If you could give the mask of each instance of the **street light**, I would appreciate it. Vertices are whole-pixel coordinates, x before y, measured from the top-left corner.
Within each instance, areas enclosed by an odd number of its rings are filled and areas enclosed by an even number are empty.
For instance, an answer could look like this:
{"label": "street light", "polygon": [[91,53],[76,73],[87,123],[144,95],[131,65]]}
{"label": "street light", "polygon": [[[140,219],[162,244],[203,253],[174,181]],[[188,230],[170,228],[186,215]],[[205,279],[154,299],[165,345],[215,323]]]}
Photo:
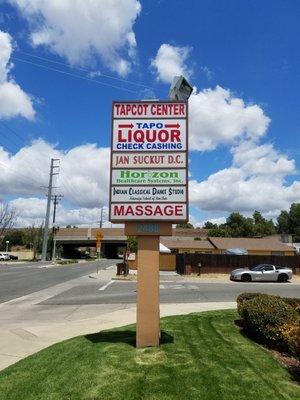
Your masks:
{"label": "street light", "polygon": [[8,252],[9,241],[7,239],[6,244],[6,252]]}
{"label": "street light", "polygon": [[169,95],[170,100],[177,101],[187,101],[192,93],[193,89],[193,88],[189,83],[185,77],[181,76],[175,76],[173,80],[172,84],[170,88]]}

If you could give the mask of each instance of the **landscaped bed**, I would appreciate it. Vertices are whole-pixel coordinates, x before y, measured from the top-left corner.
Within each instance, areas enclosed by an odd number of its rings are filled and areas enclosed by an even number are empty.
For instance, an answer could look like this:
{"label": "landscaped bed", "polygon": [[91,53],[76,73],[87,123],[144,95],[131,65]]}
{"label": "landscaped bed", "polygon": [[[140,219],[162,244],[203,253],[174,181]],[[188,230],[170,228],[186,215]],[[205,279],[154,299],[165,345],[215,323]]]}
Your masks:
{"label": "landscaped bed", "polygon": [[148,399],[181,400],[185,399],[210,400],[259,400],[300,399],[300,387],[285,368],[264,349],[253,342],[242,334],[234,322],[237,317],[236,311],[226,310],[163,318],[161,322],[163,344],[158,348],[138,349],[134,347],[135,334],[133,326],[75,338],[53,346],[23,360],[0,373],[0,400],[75,400],[79,399],[90,400],[103,400],[118,399],[135,400]]}

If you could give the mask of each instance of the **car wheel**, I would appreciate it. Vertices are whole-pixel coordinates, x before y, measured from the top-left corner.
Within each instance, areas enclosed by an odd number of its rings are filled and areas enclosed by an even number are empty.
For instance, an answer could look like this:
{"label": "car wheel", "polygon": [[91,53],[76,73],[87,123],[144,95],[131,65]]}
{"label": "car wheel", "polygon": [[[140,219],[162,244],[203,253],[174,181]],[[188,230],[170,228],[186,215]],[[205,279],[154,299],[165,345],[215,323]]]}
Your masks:
{"label": "car wheel", "polygon": [[280,274],[278,277],[278,282],[287,282],[288,280],[288,276],[285,274]]}
{"label": "car wheel", "polygon": [[241,281],[244,282],[251,282],[252,278],[251,279],[251,275],[247,274],[243,274],[241,277]]}

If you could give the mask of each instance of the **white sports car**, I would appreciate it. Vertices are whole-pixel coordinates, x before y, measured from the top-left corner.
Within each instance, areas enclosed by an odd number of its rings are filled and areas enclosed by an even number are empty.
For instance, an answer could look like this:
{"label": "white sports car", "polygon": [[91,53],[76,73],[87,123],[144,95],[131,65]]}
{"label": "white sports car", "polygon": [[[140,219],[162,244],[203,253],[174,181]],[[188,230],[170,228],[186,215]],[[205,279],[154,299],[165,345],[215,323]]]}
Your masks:
{"label": "white sports car", "polygon": [[241,268],[233,270],[230,275],[230,280],[235,281],[249,282],[254,281],[263,281],[268,282],[266,281],[281,282],[286,282],[292,278],[293,273],[292,269],[286,267],[278,266],[270,264],[260,264],[256,266],[249,269],[245,268]]}

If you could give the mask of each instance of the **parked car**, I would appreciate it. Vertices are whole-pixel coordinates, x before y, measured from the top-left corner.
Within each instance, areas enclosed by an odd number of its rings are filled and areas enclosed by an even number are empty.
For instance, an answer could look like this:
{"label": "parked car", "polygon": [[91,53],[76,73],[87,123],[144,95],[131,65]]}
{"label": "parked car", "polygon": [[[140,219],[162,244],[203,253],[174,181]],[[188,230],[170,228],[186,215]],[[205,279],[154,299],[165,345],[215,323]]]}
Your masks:
{"label": "parked car", "polygon": [[260,264],[256,266],[249,269],[245,268],[241,268],[233,270],[230,274],[230,280],[235,281],[249,282],[254,281],[263,281],[268,282],[266,281],[281,282],[286,282],[292,278],[293,273],[292,269],[286,267],[269,264]]}
{"label": "parked car", "polygon": [[10,260],[18,260],[18,256],[12,255],[13,254],[8,254]]}
{"label": "parked car", "polygon": [[10,259],[8,253],[0,252],[0,261],[8,261]]}

